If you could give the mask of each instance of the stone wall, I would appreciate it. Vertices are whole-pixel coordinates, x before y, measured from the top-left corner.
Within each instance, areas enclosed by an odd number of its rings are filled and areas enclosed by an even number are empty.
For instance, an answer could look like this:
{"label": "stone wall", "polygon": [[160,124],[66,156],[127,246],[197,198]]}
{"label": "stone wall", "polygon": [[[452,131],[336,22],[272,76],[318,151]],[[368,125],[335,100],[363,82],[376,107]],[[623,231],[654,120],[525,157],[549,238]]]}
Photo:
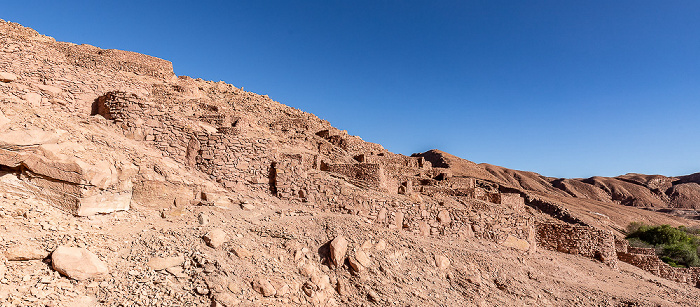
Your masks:
{"label": "stone wall", "polygon": [[111,49],[103,49],[89,45],[78,45],[61,42],[56,44],[57,49],[63,53],[69,63],[81,67],[93,70],[97,70],[110,71],[114,70],[155,77],[166,79],[174,76],[172,62],[150,56],[133,52]]}
{"label": "stone wall", "polygon": [[700,275],[700,268],[674,268],[660,260],[658,256],[654,255],[618,252],[617,255],[620,260],[633,265],[660,277],[682,283],[689,284],[696,287],[699,287]]}
{"label": "stone wall", "polygon": [[536,227],[538,246],[550,250],[597,259],[613,267],[617,267],[617,260],[615,242],[613,234],[607,231],[596,229],[592,227],[554,223],[537,223]]}
{"label": "stone wall", "polygon": [[[297,201],[319,209],[361,215],[399,231],[410,231],[426,236],[461,236],[482,238],[522,250],[535,251],[534,219],[523,212],[517,195],[495,195],[490,203],[485,189],[472,178],[432,179],[436,173],[422,157],[409,157],[378,151],[373,144],[362,147],[358,140],[335,131],[307,134],[299,132],[313,125],[300,120],[273,119],[270,128],[280,129],[278,133],[295,133],[289,138],[301,140],[289,149],[246,129],[246,125],[233,125],[242,119],[235,111],[200,103],[178,105],[164,101],[155,102],[130,93],[110,92],[96,100],[92,112],[111,120],[123,129],[126,136],[146,143],[161,150],[163,154],[204,173],[227,188],[235,190],[241,185],[270,193],[288,201]],[[445,194],[430,194],[430,187],[440,187],[442,191],[459,199],[458,203],[442,203],[432,198]],[[191,115],[187,118],[170,116],[170,108],[186,108]],[[221,127],[236,127],[235,134]],[[365,152],[362,156],[352,153],[356,149]],[[297,152],[283,152],[292,149],[306,148]],[[319,147],[303,147],[315,142]],[[398,194],[399,186],[404,188],[404,194]],[[245,117],[241,120],[257,121]],[[430,196],[425,199],[418,195]]]}

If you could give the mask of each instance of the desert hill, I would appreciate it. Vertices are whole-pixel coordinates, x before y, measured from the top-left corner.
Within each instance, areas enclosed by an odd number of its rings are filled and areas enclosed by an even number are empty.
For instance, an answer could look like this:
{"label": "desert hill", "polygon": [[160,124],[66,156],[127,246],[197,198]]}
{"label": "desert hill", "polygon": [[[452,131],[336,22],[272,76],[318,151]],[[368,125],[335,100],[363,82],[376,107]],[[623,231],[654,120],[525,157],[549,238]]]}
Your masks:
{"label": "desert hill", "polygon": [[698,174],[673,178],[656,175],[630,174],[613,178],[563,179],[471,162],[437,150],[407,156],[389,152],[378,144],[366,142],[313,115],[225,83],[174,75],[171,62],[140,54],[57,41],[18,24],[0,21],[0,306],[265,306],[332,305],[547,306],[693,306],[699,298],[700,270],[671,268],[648,251],[628,247],[623,231],[630,222],[698,226],[694,219],[700,187]]}

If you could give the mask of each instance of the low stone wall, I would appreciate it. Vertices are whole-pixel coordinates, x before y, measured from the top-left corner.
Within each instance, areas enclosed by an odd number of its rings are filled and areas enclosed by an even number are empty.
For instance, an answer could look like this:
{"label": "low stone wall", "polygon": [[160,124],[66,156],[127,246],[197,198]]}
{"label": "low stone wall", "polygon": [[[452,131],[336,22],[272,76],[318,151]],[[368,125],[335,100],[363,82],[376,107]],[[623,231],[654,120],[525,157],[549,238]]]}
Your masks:
{"label": "low stone wall", "polygon": [[628,251],[627,252],[632,254],[649,255],[656,255],[656,250],[653,248],[648,248],[632,247],[628,247]]}
{"label": "low stone wall", "polygon": [[169,61],[138,53],[126,51],[110,49],[103,49],[88,45],[77,45],[61,42],[56,44],[57,49],[61,50],[70,64],[89,69],[111,70],[115,70],[134,73],[138,75],[144,75],[162,78],[169,78],[174,76],[172,63]]}
{"label": "low stone wall", "polygon": [[696,287],[700,286],[698,283],[700,280],[700,268],[674,268],[660,260],[658,256],[654,255],[618,252],[617,255],[618,259],[622,261],[633,265],[660,277],[681,283],[689,284]]}
{"label": "low stone wall", "polygon": [[614,235],[610,232],[601,230],[586,226],[551,223],[538,223],[536,226],[537,242],[538,246],[550,250],[597,259],[610,266],[615,268],[617,265],[617,260]]}

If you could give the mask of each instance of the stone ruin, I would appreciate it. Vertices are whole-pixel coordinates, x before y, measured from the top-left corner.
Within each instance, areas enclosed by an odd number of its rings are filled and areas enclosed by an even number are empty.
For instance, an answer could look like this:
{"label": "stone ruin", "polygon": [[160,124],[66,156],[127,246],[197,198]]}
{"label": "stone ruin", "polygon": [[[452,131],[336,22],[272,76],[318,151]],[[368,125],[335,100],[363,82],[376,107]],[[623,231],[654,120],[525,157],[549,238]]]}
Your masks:
{"label": "stone ruin", "polygon": [[[118,124],[129,138],[144,142],[185,165],[202,172],[229,189],[247,188],[270,193],[282,199],[321,209],[365,216],[396,230],[411,231],[423,236],[457,236],[465,238],[475,237],[490,240],[512,248],[534,253],[537,247],[596,259],[615,269],[619,259],[662,277],[683,283],[698,284],[700,270],[673,268],[664,263],[650,250],[641,250],[626,246],[610,232],[588,226],[560,206],[508,188],[476,178],[451,175],[447,169],[433,166],[422,157],[410,157],[391,153],[374,144],[364,142],[331,128],[309,133],[319,124],[313,122],[313,117],[277,118],[261,125],[275,133],[304,135],[305,146],[281,146],[270,138],[260,137],[260,123],[244,112],[237,111],[235,102],[220,106],[189,102],[192,116],[185,118],[172,116],[167,110],[173,104],[159,104],[126,92],[109,92],[94,101],[92,112]],[[525,213],[528,206],[554,217],[556,221],[540,221]],[[259,102],[262,96],[247,96],[245,101]]]}
{"label": "stone ruin", "polygon": [[[667,279],[698,285],[698,269],[673,269],[661,261],[649,250],[631,248],[608,232],[588,226],[564,208],[529,195],[527,191],[518,191],[476,178],[452,175],[444,162],[433,165],[423,157],[409,157],[389,152],[377,144],[369,143],[338,129],[310,114],[278,104],[266,96],[250,93],[221,82],[217,83],[174,76],[170,62],[135,53],[116,50],[103,50],[92,46],[53,42],[67,63],[83,68],[125,72],[168,80],[151,86],[144,92],[109,89],[93,99],[90,114],[103,117],[117,125],[127,137],[157,149],[184,166],[202,173],[231,191],[245,189],[268,193],[285,200],[324,210],[364,216],[397,231],[410,231],[423,236],[477,237],[527,252],[534,252],[537,247],[597,259],[615,268],[619,259]],[[47,159],[45,152],[56,146],[47,140],[25,143],[8,141],[11,137],[2,135],[0,147],[0,171],[18,173],[24,182],[37,189],[37,194],[61,208],[76,215],[88,215],[128,209],[132,200],[155,198],[148,191],[167,190],[186,198],[194,194],[187,188],[166,186],[163,182],[143,180],[133,183],[134,167],[107,161],[87,163],[57,159]],[[78,110],[57,93],[52,99],[72,111]],[[544,220],[528,213],[529,208],[538,210],[552,218]],[[173,204],[169,198],[162,206]],[[80,90],[68,88],[69,92]]]}

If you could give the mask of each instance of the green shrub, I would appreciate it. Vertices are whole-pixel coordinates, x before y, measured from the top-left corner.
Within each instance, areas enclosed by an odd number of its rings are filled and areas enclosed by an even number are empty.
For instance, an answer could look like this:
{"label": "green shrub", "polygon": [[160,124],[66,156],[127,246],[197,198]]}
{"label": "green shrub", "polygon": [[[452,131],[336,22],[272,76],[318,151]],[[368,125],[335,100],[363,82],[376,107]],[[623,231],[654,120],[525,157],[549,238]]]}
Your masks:
{"label": "green shrub", "polygon": [[700,246],[700,240],[697,235],[697,229],[687,228],[683,226],[676,228],[669,225],[649,226],[642,223],[634,222],[629,225],[627,238],[631,246],[636,247],[655,247],[661,260],[675,267],[681,267],[700,266],[700,257],[698,257],[698,253]]}

